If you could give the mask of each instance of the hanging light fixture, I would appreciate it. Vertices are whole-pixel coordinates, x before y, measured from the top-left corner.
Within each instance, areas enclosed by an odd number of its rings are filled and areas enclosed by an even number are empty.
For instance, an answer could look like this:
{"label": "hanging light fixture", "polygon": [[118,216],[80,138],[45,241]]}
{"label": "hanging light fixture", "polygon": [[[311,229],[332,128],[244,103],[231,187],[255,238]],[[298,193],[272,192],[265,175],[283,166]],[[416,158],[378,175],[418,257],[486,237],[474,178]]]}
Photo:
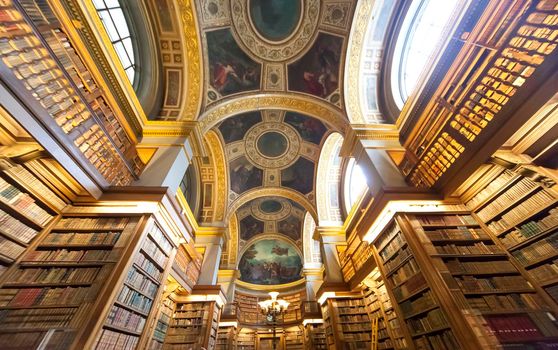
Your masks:
{"label": "hanging light fixture", "polygon": [[272,324],[273,330],[273,349],[276,350],[276,325],[278,316],[279,316],[286,312],[286,311],[290,303],[285,300],[277,299],[279,292],[269,292],[270,299],[262,301],[258,303],[260,307],[262,313],[266,318],[266,320]]}

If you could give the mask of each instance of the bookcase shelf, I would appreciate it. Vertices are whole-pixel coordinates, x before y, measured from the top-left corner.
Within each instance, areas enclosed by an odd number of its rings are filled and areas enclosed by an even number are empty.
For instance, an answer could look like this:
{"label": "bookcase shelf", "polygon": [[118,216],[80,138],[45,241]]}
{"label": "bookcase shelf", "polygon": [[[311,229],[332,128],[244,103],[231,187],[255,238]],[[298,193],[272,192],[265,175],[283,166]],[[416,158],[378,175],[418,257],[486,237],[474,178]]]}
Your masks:
{"label": "bookcase shelf", "polygon": [[[174,248],[172,242],[163,232],[156,220],[152,220],[138,242],[135,255],[131,259],[123,281],[116,288],[118,292],[111,304],[112,305],[95,342],[95,348],[113,348],[125,343],[127,349],[134,349],[140,344],[148,341],[145,337],[150,336],[144,330],[151,320],[156,321],[151,315],[153,307],[157,300],[158,292],[163,286],[163,280],[166,276]],[[83,221],[82,225],[89,225]],[[159,348],[163,345],[159,342]],[[96,227],[100,229],[105,227]]]}

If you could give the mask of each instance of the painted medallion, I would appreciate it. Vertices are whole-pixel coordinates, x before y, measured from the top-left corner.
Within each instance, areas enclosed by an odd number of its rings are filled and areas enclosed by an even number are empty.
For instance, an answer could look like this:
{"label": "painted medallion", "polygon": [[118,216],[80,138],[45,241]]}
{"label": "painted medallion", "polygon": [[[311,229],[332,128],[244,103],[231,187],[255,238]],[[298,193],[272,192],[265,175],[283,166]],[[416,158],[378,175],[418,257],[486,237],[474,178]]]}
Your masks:
{"label": "painted medallion", "polygon": [[289,37],[292,32],[296,29],[300,18],[302,5],[301,0],[250,0],[249,4],[250,16],[252,23],[259,34],[264,38],[270,41],[275,42],[282,41]]}

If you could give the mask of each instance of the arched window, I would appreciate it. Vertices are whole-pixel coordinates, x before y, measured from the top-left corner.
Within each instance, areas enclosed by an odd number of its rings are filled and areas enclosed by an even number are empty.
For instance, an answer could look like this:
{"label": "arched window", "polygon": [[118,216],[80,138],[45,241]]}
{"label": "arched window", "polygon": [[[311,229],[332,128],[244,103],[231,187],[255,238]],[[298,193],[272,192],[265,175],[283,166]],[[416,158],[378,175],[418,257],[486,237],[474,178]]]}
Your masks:
{"label": "arched window", "polygon": [[392,93],[397,106],[401,109],[408,97],[412,94],[421,75],[430,57],[446,35],[450,33],[448,28],[456,23],[450,19],[455,17],[454,15],[464,0],[420,0],[412,3],[403,22],[397,38],[393,59],[391,78]]}
{"label": "arched window", "polygon": [[368,186],[366,180],[366,178],[360,166],[356,162],[354,158],[349,160],[344,179],[345,205],[346,211],[349,212],[353,206],[360,198],[363,194],[365,190]]}
{"label": "arched window", "polygon": [[117,0],[93,0],[93,3],[100,17],[106,31],[112,43],[129,80],[133,84],[136,71],[136,58],[134,52],[134,47],[132,43],[132,38],[129,27],[130,28],[119,1]]}

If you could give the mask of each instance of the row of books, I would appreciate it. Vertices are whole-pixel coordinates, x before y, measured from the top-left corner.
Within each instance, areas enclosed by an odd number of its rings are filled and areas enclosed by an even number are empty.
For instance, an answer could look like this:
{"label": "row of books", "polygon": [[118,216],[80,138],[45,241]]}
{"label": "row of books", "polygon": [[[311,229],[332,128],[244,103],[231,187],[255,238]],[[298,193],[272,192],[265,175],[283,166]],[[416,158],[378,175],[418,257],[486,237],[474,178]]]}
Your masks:
{"label": "row of books", "polygon": [[160,281],[162,276],[162,268],[154,264],[147,258],[146,257],[143,252],[139,252],[135,257],[134,260],[134,264],[136,265],[145,271],[149,276],[158,281]]}
{"label": "row of books", "polygon": [[128,330],[128,331],[140,333],[142,331],[146,321],[145,317],[144,317],[137,313],[128,310],[117,305],[113,305],[108,315],[106,320],[106,324],[114,326]]}
{"label": "row of books", "polygon": [[436,245],[435,248],[438,254],[444,254],[467,255],[500,254],[504,253],[499,247],[493,244],[487,244],[483,242],[476,242],[473,244],[462,245],[452,244]]}
{"label": "row of books", "polygon": [[545,190],[541,190],[522,202],[506,213],[502,215],[500,219],[492,222],[488,224],[488,227],[498,234],[507,230],[522,222],[527,218],[556,201],[556,200],[550,193]]}
{"label": "row of books", "polygon": [[384,267],[386,272],[386,276],[387,276],[391,275],[394,271],[394,269],[398,267],[404,260],[408,258],[412,255],[411,251],[409,247],[404,247],[404,248],[400,250],[397,254],[393,255],[388,261],[384,262]]}
{"label": "row of books", "polygon": [[388,242],[398,234],[400,233],[400,229],[395,222],[391,224],[390,224],[382,234],[378,237],[374,243],[377,249],[379,250],[383,250],[383,249]]}
{"label": "row of books", "polygon": [[558,243],[558,231],[550,236],[540,240],[526,247],[519,250],[513,251],[512,254],[516,259],[524,265],[528,265],[544,257],[553,257],[557,255]]}
{"label": "row of books", "polygon": [[497,276],[486,278],[480,278],[472,276],[462,276],[455,279],[461,289],[465,292],[481,292],[485,291],[489,292],[493,291],[514,290],[532,289],[532,287],[526,279],[522,276]]}
{"label": "row of books", "polygon": [[172,249],[173,247],[169,240],[166,237],[163,233],[161,229],[156,225],[155,224],[151,230],[150,229],[149,235],[151,235],[161,248],[166,255],[168,255]]}
{"label": "row of books", "polygon": [[426,226],[432,225],[435,226],[443,226],[476,225],[477,221],[470,215],[416,215],[415,217],[421,225]]}
{"label": "row of books", "polygon": [[541,283],[552,280],[558,278],[558,258],[546,264],[544,264],[529,270],[530,274],[534,277],[534,279]]}
{"label": "row of books", "polygon": [[462,227],[454,229],[443,229],[429,230],[425,230],[425,232],[431,240],[467,240],[469,239],[473,240],[478,239],[489,239],[488,235],[480,228],[475,228]]}
{"label": "row of books", "polygon": [[394,284],[392,285],[397,286],[407,280],[421,270],[420,268],[413,258],[411,258],[389,277],[389,280]]}
{"label": "row of books", "polygon": [[426,281],[421,273],[417,273],[412,277],[405,283],[393,289],[393,293],[397,301],[400,301],[406,298],[422,289],[426,286]]}
{"label": "row of books", "polygon": [[21,309],[8,309],[0,310],[0,322],[3,330],[10,329],[46,329],[67,327],[77,310],[77,308],[69,308],[43,308]]}
{"label": "row of books", "polygon": [[64,305],[77,305],[83,302],[89,297],[91,292],[89,288],[79,287],[67,287],[65,288],[34,288],[12,289],[0,289],[0,307],[4,306],[31,307],[35,306]]}
{"label": "row of books", "polygon": [[101,270],[101,268],[25,268],[17,271],[17,273],[11,276],[10,282],[15,283],[23,283],[27,284],[31,283],[35,284],[48,283],[92,283],[95,279]]}
{"label": "row of books", "polygon": [[492,333],[501,341],[510,340],[523,340],[531,338],[538,338],[543,336],[543,335],[529,316],[525,315],[507,315],[498,317],[494,316],[486,317],[486,321]]}
{"label": "row of books", "polygon": [[460,347],[452,332],[448,331],[445,331],[439,334],[432,334],[425,336],[415,338],[414,341],[417,349],[432,350],[450,350],[459,349]]}
{"label": "row of books", "polygon": [[22,246],[8,239],[1,236],[0,237],[0,256],[4,256],[10,260],[14,260],[18,257],[25,251],[25,247]]}
{"label": "row of books", "polygon": [[150,239],[145,239],[143,243],[142,248],[146,254],[160,266],[165,266],[165,264],[168,258],[168,256],[164,254],[162,250]]}
{"label": "row of books", "polygon": [[350,315],[341,314],[339,317],[339,321],[342,323],[368,322],[370,320],[369,319],[368,315],[364,314],[360,314]]}
{"label": "row of books", "polygon": [[515,202],[519,198],[520,198],[539,186],[533,181],[527,178],[523,178],[515,184],[505,192],[501,194],[496,198],[490,202],[490,204],[481,209],[477,213],[480,219],[486,222],[491,218],[497,215],[511,204]]}
{"label": "row of books", "polygon": [[407,324],[411,330],[412,334],[416,334],[433,330],[449,326],[448,325],[447,321],[441,309],[437,308],[432,310],[425,314],[420,317],[412,318],[407,320]]}
{"label": "row of books", "polygon": [[99,262],[104,261],[109,261],[114,254],[109,250],[73,250],[60,249],[56,250],[37,250],[27,253],[24,258],[24,261],[39,262],[90,262],[95,261]]}
{"label": "row of books", "polygon": [[114,245],[118,240],[120,236],[120,232],[114,231],[110,231],[106,232],[98,232],[94,233],[84,232],[68,232],[66,233],[52,232],[44,238],[42,244],[57,244],[80,245]]}
{"label": "row of books", "polygon": [[139,340],[139,336],[130,335],[118,332],[113,331],[109,329],[103,329],[100,334],[98,339],[96,343],[95,350],[114,350],[118,349],[125,350],[131,350],[135,349]]}
{"label": "row of books", "polygon": [[349,323],[349,324],[341,322],[341,330],[344,332],[359,332],[357,331],[366,332],[371,332],[370,320],[366,316],[366,321],[361,321],[363,322],[355,324]]}
{"label": "row of books", "polygon": [[35,200],[30,195],[19,190],[19,189],[5,181],[4,179],[0,178],[0,200],[38,223],[38,224],[42,226],[52,219],[52,215],[35,203]]}
{"label": "row of books", "polygon": [[504,186],[510,182],[510,181],[518,176],[515,173],[509,170],[504,170],[499,176],[494,179],[482,190],[469,200],[466,203],[469,207],[474,209],[481,204],[487,199],[492,196]]}
{"label": "row of books", "polygon": [[128,270],[128,273],[125,282],[128,285],[140,291],[147,296],[153,298],[157,291],[158,285],[152,281],[149,277],[145,276],[142,272],[133,267]]}
{"label": "row of books", "polygon": [[383,261],[387,260],[403,246],[406,242],[401,233],[402,232],[398,232],[394,238],[382,249],[378,252]]}
{"label": "row of books", "polygon": [[47,186],[28,170],[22,165],[11,164],[3,171],[11,177],[15,179],[20,183],[23,183],[30,188],[31,188],[43,198],[56,208],[58,210],[62,210],[67,204]]}
{"label": "row of books", "polygon": [[537,221],[530,221],[526,223],[511,231],[500,239],[508,248],[512,248],[513,246],[523,242],[532,237],[536,236],[541,233],[550,230],[556,230],[558,227],[558,208],[554,208],[549,211],[548,215],[544,216],[541,220]]}
{"label": "row of books", "polygon": [[126,305],[128,305],[142,312],[147,313],[150,311],[153,301],[153,300],[147,297],[133,289],[129,288],[128,286],[124,285],[121,290],[117,298],[117,301]]}
{"label": "row of books", "polygon": [[458,259],[452,259],[446,261],[446,265],[451,273],[457,274],[464,273],[468,274],[501,273],[518,273],[517,269],[514,266],[511,262],[506,260],[496,261],[462,261]]}
{"label": "row of books", "polygon": [[11,238],[14,238],[20,241],[25,243],[29,243],[38,233],[38,231],[26,225],[12,216],[6,212],[0,209],[0,231]]}
{"label": "row of books", "polygon": [[534,309],[532,310],[543,308],[545,304],[538,294],[532,293],[506,293],[508,294],[497,295],[495,294],[479,296],[467,296],[467,303],[474,309],[476,309],[482,312],[503,311]]}
{"label": "row of books", "polygon": [[359,245],[355,252],[352,256],[352,262],[353,260],[355,270],[357,271],[372,257],[373,253],[373,245],[368,242],[364,241],[359,244]]}
{"label": "row of books", "polygon": [[431,307],[436,306],[436,302],[433,298],[432,293],[429,289],[423,293],[419,294],[419,298],[407,300],[399,305],[404,315],[407,316],[411,315],[420,311],[425,310]]}
{"label": "row of books", "polygon": [[90,217],[92,218],[84,217],[69,217],[65,218],[62,218],[57,224],[55,229],[74,229],[78,230],[87,229],[92,229],[99,230],[97,229],[116,230],[123,230],[128,223],[130,219],[127,217]]}

